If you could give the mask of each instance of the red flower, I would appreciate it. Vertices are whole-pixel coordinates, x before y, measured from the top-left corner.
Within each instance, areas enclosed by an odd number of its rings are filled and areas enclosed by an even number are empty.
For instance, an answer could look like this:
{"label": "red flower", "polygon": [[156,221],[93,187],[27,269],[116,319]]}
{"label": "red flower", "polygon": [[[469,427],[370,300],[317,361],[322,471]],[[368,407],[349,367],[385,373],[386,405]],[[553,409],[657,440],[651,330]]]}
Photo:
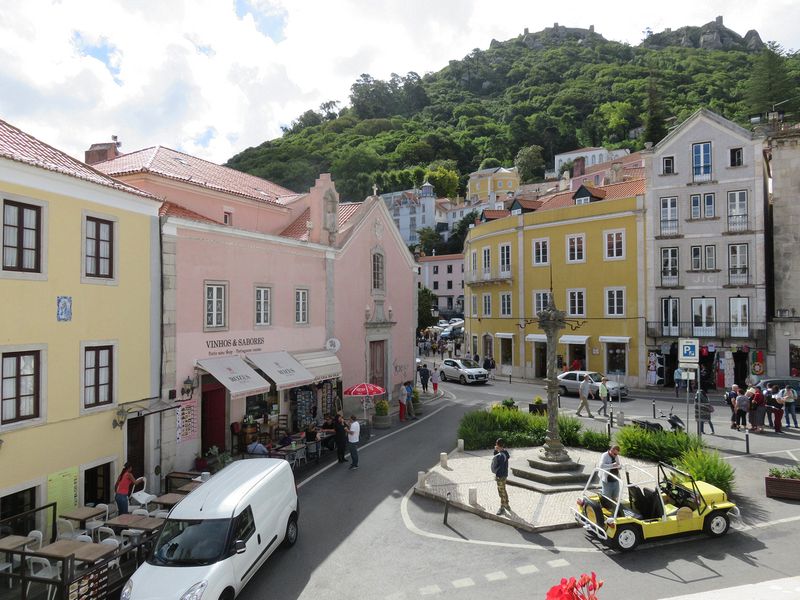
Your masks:
{"label": "red flower", "polygon": [[598,581],[594,572],[590,575],[583,573],[578,580],[572,577],[569,580],[563,577],[560,583],[552,587],[547,593],[546,600],[598,600],[597,592],[603,585],[603,581]]}

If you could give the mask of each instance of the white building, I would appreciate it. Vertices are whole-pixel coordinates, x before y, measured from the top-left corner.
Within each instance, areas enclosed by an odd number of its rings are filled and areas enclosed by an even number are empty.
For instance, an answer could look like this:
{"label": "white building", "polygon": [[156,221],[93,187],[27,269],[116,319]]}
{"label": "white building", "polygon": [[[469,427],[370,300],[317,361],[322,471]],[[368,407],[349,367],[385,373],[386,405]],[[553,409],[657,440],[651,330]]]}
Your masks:
{"label": "white building", "polygon": [[555,173],[558,174],[562,166],[567,163],[581,157],[585,158],[585,167],[588,168],[595,165],[611,161],[615,159],[620,158],[628,154],[630,150],[624,149],[609,150],[601,147],[587,147],[555,155],[554,159]]}
{"label": "white building", "polygon": [[432,184],[425,182],[420,189],[408,190],[379,195],[385,203],[403,239],[408,246],[419,242],[417,230],[428,227],[436,229],[436,200]]}
{"label": "white building", "polygon": [[464,291],[464,262],[463,254],[449,254],[419,257],[418,261],[420,268],[420,284],[433,292],[437,298],[437,305],[441,315],[453,312],[463,313]]}

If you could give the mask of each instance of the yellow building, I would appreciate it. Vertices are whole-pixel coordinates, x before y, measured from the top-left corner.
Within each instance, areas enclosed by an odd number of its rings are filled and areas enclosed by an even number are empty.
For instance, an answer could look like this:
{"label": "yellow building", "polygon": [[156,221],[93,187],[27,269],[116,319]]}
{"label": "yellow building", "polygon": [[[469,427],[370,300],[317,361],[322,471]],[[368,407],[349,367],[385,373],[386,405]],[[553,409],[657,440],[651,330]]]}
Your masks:
{"label": "yellow building", "polygon": [[155,447],[157,431],[148,440],[143,416],[139,433],[126,426],[148,412],[160,394],[160,268],[158,199],[110,178],[0,120],[0,197],[3,219],[0,283],[0,360],[2,364],[2,398],[0,418],[0,519],[57,500],[59,510],[87,502],[113,501],[113,485],[124,461],[132,454],[144,456],[146,448]]}
{"label": "yellow building", "polygon": [[474,226],[465,240],[465,331],[469,350],[483,358],[492,354],[497,365],[497,373],[526,378],[541,378],[546,376],[546,338],[535,322],[536,314],[547,304],[551,288],[557,308],[566,311],[568,320],[574,326],[561,331],[556,354],[563,371],[575,366],[603,372],[631,386],[644,385],[644,284],[644,179],[595,188],[583,186],[576,192],[564,192],[542,199],[542,206],[531,212],[516,211],[511,216]]}
{"label": "yellow building", "polygon": [[466,198],[469,203],[473,204],[487,202],[503,202],[510,196],[514,196],[519,189],[520,182],[516,167],[508,169],[501,167],[483,169],[471,173],[468,180]]}

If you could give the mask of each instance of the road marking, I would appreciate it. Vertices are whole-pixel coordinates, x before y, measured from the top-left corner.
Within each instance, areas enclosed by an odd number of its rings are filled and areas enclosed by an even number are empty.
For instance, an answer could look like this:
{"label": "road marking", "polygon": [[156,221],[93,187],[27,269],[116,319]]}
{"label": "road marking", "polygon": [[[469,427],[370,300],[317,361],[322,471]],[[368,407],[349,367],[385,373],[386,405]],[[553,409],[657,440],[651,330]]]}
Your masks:
{"label": "road marking", "polygon": [[486,580],[490,582],[504,580],[508,578],[504,572],[500,571],[489,573],[485,575]]}
{"label": "road marking", "polygon": [[470,587],[475,586],[475,583],[473,579],[468,577],[469,578],[464,578],[452,581],[452,586],[458,589]]}
{"label": "road marking", "polygon": [[539,568],[532,564],[528,565],[521,566],[516,568],[516,571],[521,575],[531,574],[539,572]]}
{"label": "road marking", "polygon": [[563,559],[554,559],[556,560],[547,561],[548,566],[552,568],[556,568],[560,567],[569,566],[570,564],[567,560]]}
{"label": "road marking", "polygon": [[773,451],[757,452],[742,455],[726,456],[722,458],[729,459],[747,458],[750,457],[763,456],[776,454],[787,453],[794,459],[794,455],[792,455],[792,452],[800,451],[800,448],[794,448],[790,449],[778,450]]}
{"label": "road marking", "polygon": [[419,589],[420,595],[433,595],[438,594],[442,592],[442,590],[439,586],[434,584],[435,585],[430,585]]}

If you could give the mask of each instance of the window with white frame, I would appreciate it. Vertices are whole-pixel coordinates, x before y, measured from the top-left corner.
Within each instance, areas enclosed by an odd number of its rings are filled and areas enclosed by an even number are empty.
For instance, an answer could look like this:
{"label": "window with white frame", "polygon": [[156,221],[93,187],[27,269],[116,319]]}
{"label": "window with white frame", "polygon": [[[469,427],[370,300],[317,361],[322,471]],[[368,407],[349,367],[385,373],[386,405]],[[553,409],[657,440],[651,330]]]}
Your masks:
{"label": "window with white frame", "polygon": [[625,312],[625,288],[606,288],[606,316],[624,316]]}
{"label": "window with white frame", "polygon": [[483,299],[483,317],[487,317],[491,316],[491,294],[483,294],[482,301]]}
{"label": "window with white frame", "polygon": [[690,211],[691,219],[697,220],[713,218],[715,215],[715,193],[706,193],[704,194],[694,194],[690,196]]}
{"label": "window with white frame", "polygon": [[40,414],[40,394],[41,382],[40,351],[36,350],[15,352],[2,352],[2,380],[0,384],[0,426],[38,418]]}
{"label": "window with white frame", "polygon": [[500,269],[501,273],[510,273],[511,269],[511,246],[508,244],[503,244],[499,246],[500,256]]}
{"label": "window with white frame", "polygon": [[114,402],[113,388],[114,384],[114,349],[113,345],[101,345],[99,346],[85,346],[83,361],[83,408],[88,409],[110,404]]}
{"label": "window with white frame", "polygon": [[549,238],[543,238],[541,239],[534,239],[532,242],[533,247],[532,251],[533,255],[533,266],[548,265],[549,263]]}
{"label": "window with white frame", "polygon": [[610,260],[617,260],[625,258],[625,247],[624,230],[618,230],[616,231],[609,231],[605,232],[605,259]]}
{"label": "window with white frame", "polygon": [[482,266],[484,274],[489,274],[491,271],[491,250],[488,246],[482,249]]}
{"label": "window with white frame", "polygon": [[701,143],[692,144],[692,155],[693,177],[694,181],[707,181],[711,179],[712,166],[711,145],[710,141]]}
{"label": "window with white frame", "polygon": [[679,249],[676,247],[666,247],[661,249],[661,286],[674,286],[678,285],[679,269]]}
{"label": "window with white frame", "polygon": [[471,296],[471,316],[477,318],[478,316],[478,296],[474,294],[472,295]]}
{"label": "window with white frame", "polygon": [[2,267],[3,271],[15,271],[31,273],[37,273],[41,272],[42,248],[42,207],[3,199],[3,219],[2,242],[3,248]]}
{"label": "window with white frame", "polygon": [[500,311],[501,316],[506,317],[510,317],[512,314],[512,294],[509,292],[501,293],[500,298],[501,302]]}
{"label": "window with white frame", "polygon": [[86,277],[110,279],[114,278],[114,251],[115,247],[114,234],[115,223],[110,220],[89,216],[85,216],[84,272]]}
{"label": "window with white frame", "polygon": [[716,308],[715,299],[702,297],[700,298],[692,298],[692,332],[695,337],[705,336],[714,337],[716,334]]}
{"label": "window with white frame", "polygon": [[385,287],[384,255],[379,252],[373,252],[372,257],[372,287],[373,291],[384,291]]}
{"label": "window with white frame", "polygon": [[439,273],[439,267],[438,265],[434,265],[433,268],[433,274],[436,275]]}
{"label": "window with white frame", "polygon": [[696,271],[704,270],[707,271],[712,271],[716,269],[716,247],[713,245],[708,245],[704,246],[693,246],[690,248],[691,258],[691,270]]}
{"label": "window with white frame", "polygon": [[690,249],[691,271],[697,271],[702,270],[702,246],[692,246]]}
{"label": "window with white frame", "polygon": [[297,289],[295,292],[295,324],[308,324],[308,289]]}
{"label": "window with white frame", "polygon": [[709,271],[716,270],[716,245],[705,245],[704,248],[704,255],[705,269]]}
{"label": "window with white frame", "polygon": [[271,288],[267,287],[255,287],[255,325],[260,326],[271,325]]}
{"label": "window with white frame", "polygon": [[585,262],[585,234],[567,235],[567,262],[570,263]]}
{"label": "window with white frame", "polygon": [[739,167],[743,165],[743,148],[739,147],[740,148],[730,148],[730,160],[729,167]]}
{"label": "window with white frame", "polygon": [[534,291],[534,314],[538,314],[547,308],[550,298],[550,291]]}
{"label": "window with white frame", "polygon": [[740,285],[748,283],[748,244],[731,244],[729,247],[729,255],[728,259],[729,265],[729,283],[733,285]]}
{"label": "window with white frame", "polygon": [[737,296],[729,299],[730,329],[731,337],[749,337],[749,298]]}
{"label": "window with white frame", "polygon": [[567,312],[569,316],[585,316],[585,289],[571,289],[567,291]]}
{"label": "window with white frame", "polygon": [[666,175],[675,174],[674,156],[666,156],[662,158],[662,174]]}
{"label": "window with white frame", "polygon": [[227,285],[223,283],[205,283],[205,329],[223,328],[226,327],[226,289]]}
{"label": "window with white frame", "polygon": [[477,251],[472,251],[471,254],[471,265],[470,269],[473,273],[477,272]]}

